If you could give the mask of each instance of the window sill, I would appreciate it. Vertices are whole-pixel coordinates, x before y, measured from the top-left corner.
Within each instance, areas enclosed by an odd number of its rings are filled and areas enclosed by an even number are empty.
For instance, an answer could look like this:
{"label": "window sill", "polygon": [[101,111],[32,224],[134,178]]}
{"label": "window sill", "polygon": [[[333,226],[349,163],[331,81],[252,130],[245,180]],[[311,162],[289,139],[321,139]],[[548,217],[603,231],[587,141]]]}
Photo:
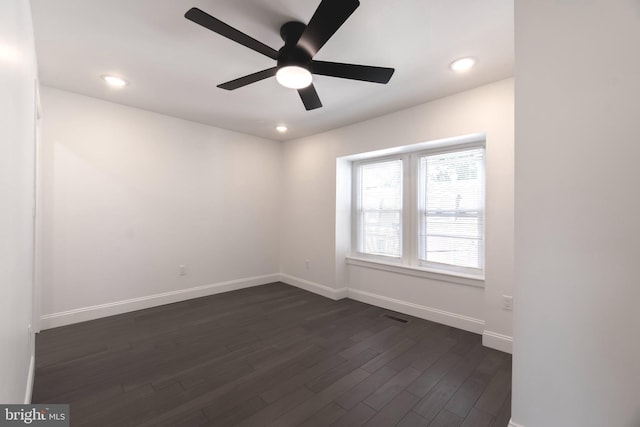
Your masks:
{"label": "window sill", "polygon": [[447,282],[474,287],[484,288],[484,276],[476,275],[470,275],[461,273],[423,268],[424,267],[410,266],[362,258],[351,256],[345,258],[346,264],[361,267],[374,269],[412,276]]}

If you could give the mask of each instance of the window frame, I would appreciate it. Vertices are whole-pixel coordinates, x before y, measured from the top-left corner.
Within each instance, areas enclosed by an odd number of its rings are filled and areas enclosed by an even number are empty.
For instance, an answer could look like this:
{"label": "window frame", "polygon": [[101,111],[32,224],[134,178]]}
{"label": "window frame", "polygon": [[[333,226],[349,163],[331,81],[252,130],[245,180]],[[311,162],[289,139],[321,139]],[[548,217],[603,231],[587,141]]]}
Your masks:
{"label": "window frame", "polygon": [[[365,257],[369,259],[395,263],[401,263],[404,251],[406,230],[404,218],[407,210],[405,193],[406,171],[404,156],[400,155],[392,155],[372,158],[354,162],[352,166],[352,240],[352,253],[356,254],[360,257]],[[401,160],[401,197],[402,201],[400,219],[401,219],[400,230],[400,257],[395,257],[361,252],[361,236],[359,232],[361,224],[359,220],[361,215],[361,197],[358,198],[361,181],[360,166],[369,164],[382,163],[396,160]]]}
{"label": "window frame", "polygon": [[[408,269],[407,274],[431,278],[439,276],[455,276],[463,279],[464,284],[483,286],[485,270],[486,238],[486,139],[478,139],[471,142],[467,141],[429,148],[408,149],[399,154],[363,158],[352,161],[351,216],[351,251],[346,263],[364,266],[370,262],[377,264],[373,268],[397,272],[399,268]],[[479,250],[480,269],[419,260],[420,206],[419,196],[420,186],[420,159],[426,156],[470,150],[479,148],[484,150],[484,158],[482,176],[482,207],[479,220],[482,228],[481,243]],[[401,254],[399,258],[360,252],[360,193],[360,165],[383,162],[389,160],[402,160],[402,177]]]}

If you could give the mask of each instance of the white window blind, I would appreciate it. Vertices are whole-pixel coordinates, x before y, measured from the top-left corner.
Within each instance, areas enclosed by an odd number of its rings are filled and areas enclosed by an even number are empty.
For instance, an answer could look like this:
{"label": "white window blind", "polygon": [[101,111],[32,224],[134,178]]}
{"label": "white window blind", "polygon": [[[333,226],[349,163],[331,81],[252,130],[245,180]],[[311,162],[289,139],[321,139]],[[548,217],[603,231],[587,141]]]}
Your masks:
{"label": "white window blind", "polygon": [[423,155],[419,159],[418,206],[418,257],[421,265],[432,266],[436,264],[452,266],[478,271],[483,269],[484,211],[484,148],[474,148],[460,151],[429,155]]}
{"label": "white window blind", "polygon": [[358,168],[358,188],[357,213],[359,217],[358,251],[367,254],[391,257],[402,257],[402,208],[403,202],[402,179],[402,160],[397,159],[360,164]]}

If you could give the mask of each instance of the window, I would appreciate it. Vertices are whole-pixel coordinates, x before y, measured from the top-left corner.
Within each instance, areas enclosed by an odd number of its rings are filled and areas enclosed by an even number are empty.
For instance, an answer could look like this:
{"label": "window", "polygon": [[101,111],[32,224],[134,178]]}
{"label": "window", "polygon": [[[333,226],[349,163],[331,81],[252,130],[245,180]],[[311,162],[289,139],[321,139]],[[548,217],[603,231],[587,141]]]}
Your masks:
{"label": "window", "polygon": [[356,203],[358,214],[358,251],[362,253],[398,258],[402,255],[401,247],[402,243],[402,205],[403,201],[402,186],[402,161],[398,159],[393,159],[362,164],[358,169],[358,197]]}
{"label": "window", "polygon": [[477,148],[462,151],[420,156],[419,162],[418,205],[419,224],[418,237],[418,258],[420,265],[437,267],[441,265],[482,271],[483,262],[484,149]]}
{"label": "window", "polygon": [[478,143],[429,151],[412,152],[399,156],[354,162],[353,216],[354,238],[354,251],[358,257],[384,261],[446,273],[481,276],[484,268],[484,146]]}

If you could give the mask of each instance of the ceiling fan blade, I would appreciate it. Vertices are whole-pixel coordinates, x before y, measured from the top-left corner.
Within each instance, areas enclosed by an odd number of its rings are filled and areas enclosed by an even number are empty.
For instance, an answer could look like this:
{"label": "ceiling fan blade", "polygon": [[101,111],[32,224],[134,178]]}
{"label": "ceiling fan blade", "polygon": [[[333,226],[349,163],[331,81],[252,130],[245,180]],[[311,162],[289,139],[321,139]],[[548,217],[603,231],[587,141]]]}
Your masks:
{"label": "ceiling fan blade", "polygon": [[312,61],[311,68],[312,72],[316,74],[334,77],[386,84],[392,76],[395,70],[391,68],[360,65],[321,61]]}
{"label": "ceiling fan blade", "polygon": [[322,47],[357,8],[360,4],[358,0],[322,0],[303,33],[298,41],[298,45],[306,50],[313,56],[319,51]]}
{"label": "ceiling fan blade", "polygon": [[298,88],[298,92],[303,103],[307,111],[315,109],[322,107],[322,104],[316,91],[312,83],[311,85],[305,88],[299,89]]}
{"label": "ceiling fan blade", "polygon": [[217,87],[228,90],[234,90],[239,88],[276,75],[277,67],[273,67],[252,74],[241,77],[225,83],[219,84]]}
{"label": "ceiling fan blade", "polygon": [[240,44],[273,59],[277,59],[278,53],[276,50],[258,41],[234,28],[199,9],[194,7],[189,10],[185,13],[185,18]]}

